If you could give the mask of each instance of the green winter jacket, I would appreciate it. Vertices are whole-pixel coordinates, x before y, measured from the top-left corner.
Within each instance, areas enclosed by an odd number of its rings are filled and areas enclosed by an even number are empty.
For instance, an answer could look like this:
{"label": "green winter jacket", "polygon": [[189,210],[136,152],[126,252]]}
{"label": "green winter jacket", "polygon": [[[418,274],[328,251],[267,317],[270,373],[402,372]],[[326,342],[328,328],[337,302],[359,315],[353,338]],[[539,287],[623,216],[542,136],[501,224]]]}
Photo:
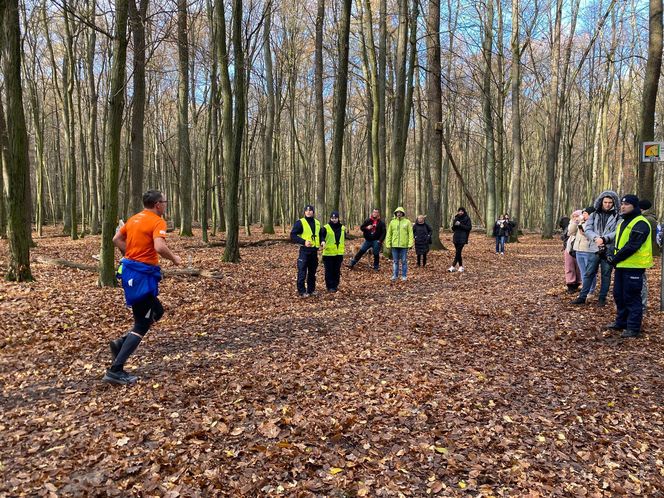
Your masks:
{"label": "green winter jacket", "polygon": [[[399,220],[396,216],[389,223],[385,240],[385,247],[389,249],[392,248],[411,248],[414,243],[414,239],[412,226],[412,222],[404,216]],[[401,211],[405,214],[403,207],[398,207],[394,212]]]}

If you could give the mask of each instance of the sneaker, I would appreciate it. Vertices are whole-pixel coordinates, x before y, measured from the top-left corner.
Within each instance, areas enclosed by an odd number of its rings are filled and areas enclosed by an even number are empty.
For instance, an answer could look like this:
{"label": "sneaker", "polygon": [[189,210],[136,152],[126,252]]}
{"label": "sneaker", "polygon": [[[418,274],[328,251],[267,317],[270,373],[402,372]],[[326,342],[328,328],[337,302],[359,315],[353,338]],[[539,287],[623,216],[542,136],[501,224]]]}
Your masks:
{"label": "sneaker", "polygon": [[581,297],[577,297],[575,300],[571,301],[571,303],[569,304],[580,305],[585,304],[586,302],[586,298]]}
{"label": "sneaker", "polygon": [[318,294],[318,292],[317,291],[313,291],[308,294],[308,295],[314,297],[312,296],[317,296]]}
{"label": "sneaker", "polygon": [[407,279],[407,277],[406,276],[402,276],[401,279],[402,281],[406,281]]}
{"label": "sneaker", "polygon": [[392,276],[391,279],[392,282],[394,282],[398,279],[397,278],[396,276]]}
{"label": "sneaker", "polygon": [[453,272],[457,271],[455,267],[453,266],[451,266],[448,270],[448,272]]}
{"label": "sneaker", "polygon": [[379,268],[378,266],[374,266],[373,269],[375,272],[379,272]]}
{"label": "sneaker", "polygon": [[305,292],[306,293],[300,293],[299,296],[301,298],[307,298],[311,295],[309,294]]}
{"label": "sneaker", "polygon": [[465,270],[463,266],[460,266],[458,270],[460,272],[464,272]]}
{"label": "sneaker", "polygon": [[504,252],[501,252],[500,255],[504,256]]}
{"label": "sneaker", "polygon": [[603,307],[606,306],[606,298],[599,298],[597,304],[599,307]]}
{"label": "sneaker", "polygon": [[109,346],[111,353],[113,362],[115,360],[120,351],[122,347],[123,342],[122,338],[119,338],[109,342]]}
{"label": "sneaker", "polygon": [[635,338],[639,336],[641,331],[632,329],[627,329],[622,332],[622,333],[620,337],[623,338]]}
{"label": "sneaker", "polygon": [[337,288],[331,288],[326,290],[329,291],[327,292],[333,293],[337,292]]}
{"label": "sneaker", "polygon": [[347,265],[348,268],[351,269],[354,267],[357,262],[352,259],[351,259]]}
{"label": "sneaker", "polygon": [[123,370],[118,372],[114,372],[108,369],[102,379],[105,383],[106,382],[119,385],[130,385],[135,383],[139,379],[136,376],[129,374]]}
{"label": "sneaker", "polygon": [[608,324],[603,328],[607,329],[612,330],[622,330],[626,327],[620,326],[617,322],[613,322]]}

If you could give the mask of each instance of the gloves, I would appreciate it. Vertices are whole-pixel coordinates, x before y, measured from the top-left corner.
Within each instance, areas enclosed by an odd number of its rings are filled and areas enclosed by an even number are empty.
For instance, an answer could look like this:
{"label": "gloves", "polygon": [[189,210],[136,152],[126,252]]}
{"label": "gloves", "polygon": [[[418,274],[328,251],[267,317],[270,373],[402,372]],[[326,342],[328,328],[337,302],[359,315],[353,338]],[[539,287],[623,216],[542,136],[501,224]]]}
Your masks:
{"label": "gloves", "polygon": [[612,266],[614,267],[617,265],[618,261],[616,261],[616,259],[614,255],[607,255],[606,258],[607,263]]}

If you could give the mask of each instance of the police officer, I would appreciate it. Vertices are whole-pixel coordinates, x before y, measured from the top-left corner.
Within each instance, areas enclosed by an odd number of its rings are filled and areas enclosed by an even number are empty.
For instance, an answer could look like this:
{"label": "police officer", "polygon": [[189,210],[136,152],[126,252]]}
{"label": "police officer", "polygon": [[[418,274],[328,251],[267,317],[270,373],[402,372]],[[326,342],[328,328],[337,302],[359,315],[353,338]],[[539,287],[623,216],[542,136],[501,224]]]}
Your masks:
{"label": "police officer", "polygon": [[304,211],[304,217],[296,221],[293,225],[291,232],[291,240],[301,246],[299,251],[297,267],[298,268],[297,281],[297,290],[300,297],[306,298],[315,293],[316,281],[316,272],[318,265],[318,249],[320,246],[320,236],[321,226],[319,220],[314,218],[315,211],[313,205],[306,205]]}
{"label": "police officer", "polygon": [[339,221],[339,212],[335,210],[331,212],[329,223],[322,228],[320,236],[323,243],[323,248],[322,257],[325,270],[325,279],[326,287],[329,292],[337,292],[340,281],[341,272],[341,268],[345,251],[345,237],[346,227]]}
{"label": "police officer", "polygon": [[606,327],[615,330],[623,330],[621,337],[626,338],[636,337],[640,334],[643,315],[641,296],[645,270],[653,266],[652,245],[652,235],[649,222],[641,213],[638,196],[631,194],[623,196],[620,202],[620,210],[622,217],[616,228],[615,247],[613,255],[607,255],[607,262],[616,268],[614,283],[614,297],[617,308],[615,321]]}

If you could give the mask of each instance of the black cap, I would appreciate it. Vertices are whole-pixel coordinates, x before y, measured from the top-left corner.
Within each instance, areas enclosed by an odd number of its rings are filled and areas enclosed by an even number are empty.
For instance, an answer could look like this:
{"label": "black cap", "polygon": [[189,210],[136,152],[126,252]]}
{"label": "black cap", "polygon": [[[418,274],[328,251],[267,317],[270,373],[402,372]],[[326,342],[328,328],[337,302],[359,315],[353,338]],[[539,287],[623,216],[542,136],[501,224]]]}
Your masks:
{"label": "black cap", "polygon": [[335,218],[339,218],[339,212],[335,210],[336,211],[332,211],[330,215],[330,218],[337,217]]}
{"label": "black cap", "polygon": [[310,210],[315,212],[314,206],[310,204],[307,204],[304,209],[304,211]]}
{"label": "black cap", "polygon": [[646,199],[642,199],[639,203],[639,208],[643,210],[647,210],[651,208],[652,208],[652,203],[651,201]]}
{"label": "black cap", "polygon": [[595,212],[596,211],[594,207],[593,206],[589,206],[585,208],[584,207],[583,212],[590,214],[591,214]]}
{"label": "black cap", "polygon": [[637,196],[633,194],[627,194],[621,198],[621,203],[630,204],[638,208],[639,206],[639,200]]}

